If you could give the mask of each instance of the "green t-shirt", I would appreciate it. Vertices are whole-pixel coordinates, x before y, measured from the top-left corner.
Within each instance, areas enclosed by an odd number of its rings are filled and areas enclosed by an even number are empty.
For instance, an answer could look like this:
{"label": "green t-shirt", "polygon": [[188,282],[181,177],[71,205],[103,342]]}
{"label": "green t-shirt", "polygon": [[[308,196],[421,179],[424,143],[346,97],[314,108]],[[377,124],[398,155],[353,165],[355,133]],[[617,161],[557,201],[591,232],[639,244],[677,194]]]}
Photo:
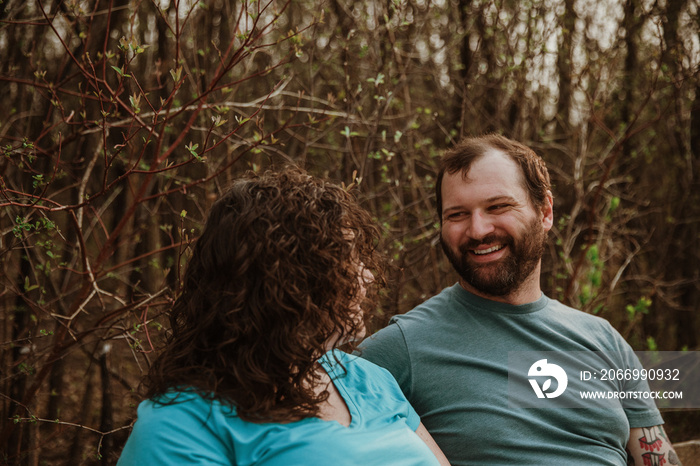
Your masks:
{"label": "green t-shirt", "polygon": [[[406,396],[421,417],[422,421],[453,465],[626,465],[625,449],[631,427],[645,427],[662,424],[662,419],[652,400],[632,409],[624,408],[620,402],[603,408],[599,406],[544,409],[513,408],[508,399],[509,352],[539,351],[548,352],[606,352],[630,355],[638,363],[630,347],[613,327],[605,320],[576,310],[543,296],[535,302],[518,306],[495,302],[475,296],[456,284],[403,315],[395,316],[388,326],[360,344],[361,356],[387,369],[394,375]],[[627,388],[644,389],[645,384]],[[632,364],[628,359],[618,365]]]}

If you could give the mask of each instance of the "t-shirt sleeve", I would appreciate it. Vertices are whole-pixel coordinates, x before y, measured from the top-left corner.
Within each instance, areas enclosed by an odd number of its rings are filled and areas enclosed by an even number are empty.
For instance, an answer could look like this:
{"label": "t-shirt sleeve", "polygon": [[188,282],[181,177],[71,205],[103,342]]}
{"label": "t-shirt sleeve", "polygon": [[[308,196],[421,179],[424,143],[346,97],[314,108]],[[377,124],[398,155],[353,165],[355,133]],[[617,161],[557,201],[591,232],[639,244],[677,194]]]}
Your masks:
{"label": "t-shirt sleeve", "polygon": [[143,465],[150,464],[233,465],[231,455],[218,437],[207,425],[207,416],[211,414],[210,405],[203,400],[199,399],[168,405],[156,404],[149,400],[139,404],[137,420],[118,461],[119,466]]}
{"label": "t-shirt sleeve", "polygon": [[[628,400],[622,405],[631,428],[646,427],[664,424],[663,419],[653,399],[647,398],[637,398],[639,399]],[[607,325],[618,348],[621,356],[620,369],[634,369],[641,370],[643,367],[637,356],[634,352],[632,348],[624,339],[614,327],[608,323]],[[632,379],[628,381],[620,381],[623,385],[618,388],[620,392],[649,392],[650,390],[647,380],[641,379]]]}
{"label": "t-shirt sleeve", "polygon": [[[633,403],[624,407],[624,410],[630,424],[630,428],[647,427],[664,424],[663,419],[653,399],[645,398],[636,403]],[[622,390],[626,392],[650,392],[648,381],[642,379],[628,381]],[[626,368],[642,370],[643,366],[630,346],[625,343],[627,350],[624,354],[626,361]]]}
{"label": "t-shirt sleeve", "polygon": [[[362,380],[358,381],[355,388],[360,393],[355,393],[356,397],[368,399],[376,397],[377,401],[378,409],[385,413],[390,414],[393,420],[398,416],[404,418],[407,426],[414,431],[419,427],[421,421],[419,416],[405,396],[394,377],[388,370],[377,365],[367,360],[361,359],[357,359],[357,364],[361,366],[362,374],[357,374]],[[366,402],[362,405],[372,405],[376,403]]]}
{"label": "t-shirt sleeve", "polygon": [[406,401],[408,410],[408,414],[407,418],[406,423],[413,431],[417,430],[421,422],[420,416],[417,413],[413,408],[408,401]]}
{"label": "t-shirt sleeve", "polygon": [[398,323],[392,323],[387,326],[366,339],[359,345],[357,354],[361,357],[371,362],[388,370],[393,376],[398,383],[401,389],[407,398],[411,397],[412,384],[411,365],[410,357],[403,333]]}

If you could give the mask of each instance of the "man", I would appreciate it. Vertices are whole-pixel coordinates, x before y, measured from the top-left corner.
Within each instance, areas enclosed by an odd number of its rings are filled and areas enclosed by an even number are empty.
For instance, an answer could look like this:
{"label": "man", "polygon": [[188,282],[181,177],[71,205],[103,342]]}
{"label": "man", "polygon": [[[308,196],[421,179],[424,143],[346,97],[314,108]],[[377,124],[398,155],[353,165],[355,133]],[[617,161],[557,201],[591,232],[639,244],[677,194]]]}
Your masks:
{"label": "man", "polygon": [[[406,314],[394,317],[388,326],[360,344],[361,355],[391,371],[426,426],[453,465],[491,464],[570,465],[679,464],[661,425],[663,421],[652,400],[630,408],[619,402],[604,410],[592,403],[575,408],[524,409],[509,405],[509,352],[546,351],[633,355],[630,348],[606,320],[572,309],[543,295],[540,288],[541,261],[548,232],[553,224],[553,201],[548,173],[543,161],[528,147],[497,135],[466,139],[443,156],[436,186],[442,248],[460,277],[459,282]],[[619,365],[635,365],[631,362],[623,356]],[[644,381],[633,388],[648,389]]]}

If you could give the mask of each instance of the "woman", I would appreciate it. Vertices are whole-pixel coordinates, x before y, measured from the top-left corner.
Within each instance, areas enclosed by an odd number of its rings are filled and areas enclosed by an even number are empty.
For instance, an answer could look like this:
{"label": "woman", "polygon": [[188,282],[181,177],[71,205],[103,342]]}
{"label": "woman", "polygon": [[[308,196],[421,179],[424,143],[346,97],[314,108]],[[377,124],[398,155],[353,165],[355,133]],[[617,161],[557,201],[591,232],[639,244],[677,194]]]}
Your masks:
{"label": "woman", "polygon": [[421,465],[448,463],[387,371],[338,349],[364,337],[363,310],[373,303],[366,291],[375,281],[370,269],[381,276],[382,259],[375,249],[379,236],[368,213],[360,208],[348,191],[292,168],[281,173],[268,173],[239,180],[213,205],[203,233],[196,244],[185,274],[183,292],[175,303],[170,316],[172,330],[146,381],[148,399],[139,405],[137,421],[118,464],[188,464],[283,465],[306,464]]}

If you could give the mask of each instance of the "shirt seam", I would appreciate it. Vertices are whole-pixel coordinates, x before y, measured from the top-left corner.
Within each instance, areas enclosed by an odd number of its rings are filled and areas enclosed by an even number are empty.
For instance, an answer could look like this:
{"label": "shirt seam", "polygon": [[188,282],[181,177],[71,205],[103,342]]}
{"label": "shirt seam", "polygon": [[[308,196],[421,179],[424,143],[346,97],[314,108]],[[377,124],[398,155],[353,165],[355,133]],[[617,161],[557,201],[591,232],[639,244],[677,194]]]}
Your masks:
{"label": "shirt seam", "polygon": [[409,345],[403,328],[398,320],[396,323],[400,332],[406,351],[408,362],[409,373],[408,374],[408,384],[410,392],[409,392],[412,398],[414,391],[414,379],[413,375],[414,371],[414,368],[411,355],[411,349]]}
{"label": "shirt seam", "polygon": [[[495,313],[505,315],[531,315],[546,310],[551,299],[542,292],[538,300],[522,305],[507,305],[497,302],[487,303],[490,306],[489,313]],[[484,310],[477,301],[485,299],[471,293],[463,288],[459,283],[452,286],[450,299],[457,302],[462,306],[475,310],[477,312],[484,312]],[[523,307],[528,307],[528,309],[523,309]]]}

